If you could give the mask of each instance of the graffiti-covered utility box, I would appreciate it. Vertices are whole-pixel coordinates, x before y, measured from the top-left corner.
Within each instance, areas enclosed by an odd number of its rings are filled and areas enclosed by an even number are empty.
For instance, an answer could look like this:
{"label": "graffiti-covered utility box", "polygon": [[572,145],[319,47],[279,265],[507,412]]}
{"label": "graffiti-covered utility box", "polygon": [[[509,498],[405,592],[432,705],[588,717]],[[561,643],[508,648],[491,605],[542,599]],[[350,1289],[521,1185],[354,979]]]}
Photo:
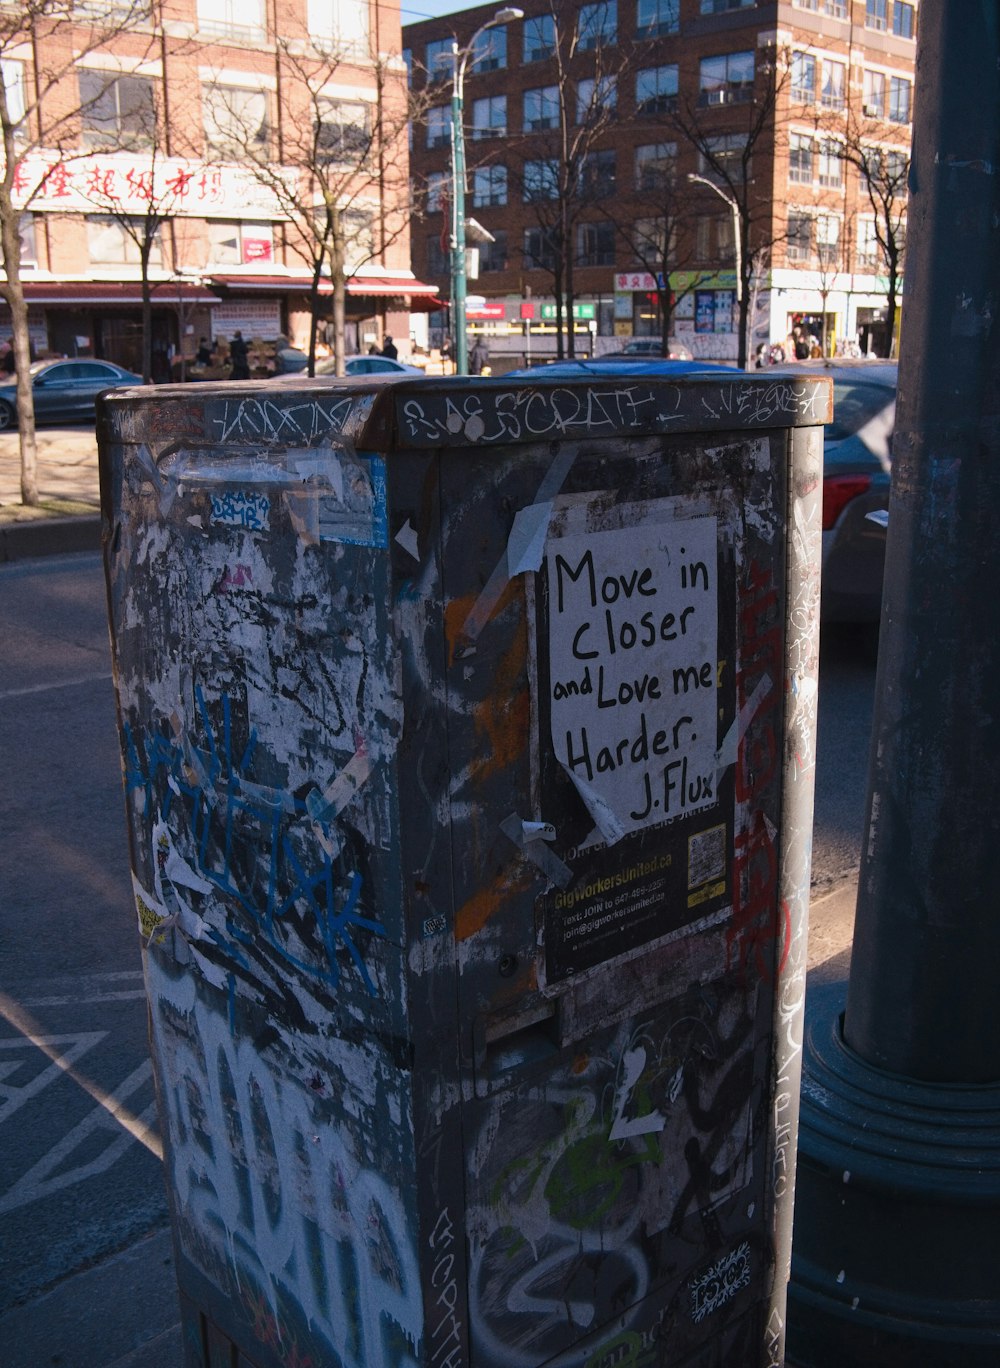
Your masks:
{"label": "graffiti-covered utility box", "polygon": [[828,381],[714,374],[677,380],[311,382],[138,390],[105,397],[100,416],[104,533],[136,910],[142,936],[188,1364],[373,1368],[503,1368],[778,1364],[782,1359],[811,815],[822,439],[830,402]]}

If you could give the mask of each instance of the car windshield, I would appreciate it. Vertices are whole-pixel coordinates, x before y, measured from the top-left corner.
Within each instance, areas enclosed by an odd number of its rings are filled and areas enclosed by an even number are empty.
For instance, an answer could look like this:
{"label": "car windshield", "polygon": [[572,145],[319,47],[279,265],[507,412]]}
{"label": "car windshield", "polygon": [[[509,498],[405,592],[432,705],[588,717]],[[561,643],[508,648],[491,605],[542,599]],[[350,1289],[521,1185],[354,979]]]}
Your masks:
{"label": "car windshield", "polygon": [[855,434],[867,423],[894,401],[893,389],[885,386],[851,380],[834,380],[834,419],[826,428],[826,437],[831,440],[843,440]]}

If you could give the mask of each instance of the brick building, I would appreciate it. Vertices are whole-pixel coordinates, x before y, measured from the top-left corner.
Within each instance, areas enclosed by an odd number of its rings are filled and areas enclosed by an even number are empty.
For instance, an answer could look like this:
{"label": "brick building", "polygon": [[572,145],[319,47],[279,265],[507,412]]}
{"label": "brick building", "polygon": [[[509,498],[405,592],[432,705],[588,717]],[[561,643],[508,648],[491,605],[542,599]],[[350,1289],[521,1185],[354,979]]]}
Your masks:
{"label": "brick building", "polygon": [[[437,290],[414,279],[410,267],[406,141],[406,72],[401,57],[399,3],[369,0],[143,0],[139,7],[130,0],[59,1],[1,38],[3,80],[21,154],[11,191],[21,215],[22,273],[36,351],[103,356],[138,369],[141,344],[139,247],[150,224],[154,368],[162,377],[180,350],[191,356],[201,336],[287,337],[301,346],[308,340],[310,264],[287,206],[241,153],[248,137],[291,182],[304,175],[300,150],[314,134],[323,168],[346,164],[372,130],[394,129],[372,152],[349,198],[354,225],[347,257],[346,345],[349,352],[388,332],[408,340],[411,309],[426,308]],[[332,288],[325,273],[321,285],[325,314]]]}
{"label": "brick building", "polygon": [[[660,334],[659,301],[648,251],[637,250],[635,226],[649,210],[643,192],[659,183],[672,186],[674,222],[657,221],[673,246],[659,258],[669,272],[674,314],[671,331],[701,357],[729,360],[737,355],[733,200],[745,200],[753,275],[748,345],[784,340],[797,322],[827,341],[827,349],[879,350],[886,340],[887,270],[878,222],[857,160],[896,172],[887,208],[894,245],[901,246],[905,227],[905,174],[911,127],[917,5],[895,0],[607,0],[555,8],[546,0],[524,0],[524,16],[482,34],[468,60],[464,92],[469,211],[496,239],[479,247],[478,276],[470,282],[469,332],[487,334],[494,358],[553,352],[554,281],[538,204],[559,195],[551,165],[587,117],[596,120],[571,227],[577,352],[611,350],[623,336]],[[403,34],[413,84],[432,98],[426,124],[414,130],[410,168],[425,211],[413,230],[413,268],[448,292],[449,124],[453,38],[462,51],[497,7],[481,6],[446,17],[405,26]],[[430,320],[432,342],[446,323],[439,314]]]}

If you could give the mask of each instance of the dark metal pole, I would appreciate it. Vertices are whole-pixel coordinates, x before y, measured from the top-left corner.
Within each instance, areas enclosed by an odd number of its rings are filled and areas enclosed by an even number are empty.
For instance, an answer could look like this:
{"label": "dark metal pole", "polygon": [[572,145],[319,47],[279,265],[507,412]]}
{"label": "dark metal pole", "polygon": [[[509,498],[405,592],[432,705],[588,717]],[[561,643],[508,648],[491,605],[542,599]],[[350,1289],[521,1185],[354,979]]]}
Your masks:
{"label": "dark metal pole", "polygon": [[865,837],[846,1013],[842,989],[814,995],[807,1010],[789,1343],[796,1364],[838,1368],[869,1364],[1000,1365],[1000,879],[1000,251],[1000,4],[922,3],[903,324],[887,559]]}
{"label": "dark metal pole", "polygon": [[922,7],[903,334],[880,662],[867,826],[845,1029],[847,1043],[872,1064],[923,1080],[970,1083],[1000,1081],[1000,1015],[996,1004],[1000,959],[1000,471],[1000,107],[1000,11],[995,3],[976,6],[976,22],[962,6],[934,0]]}

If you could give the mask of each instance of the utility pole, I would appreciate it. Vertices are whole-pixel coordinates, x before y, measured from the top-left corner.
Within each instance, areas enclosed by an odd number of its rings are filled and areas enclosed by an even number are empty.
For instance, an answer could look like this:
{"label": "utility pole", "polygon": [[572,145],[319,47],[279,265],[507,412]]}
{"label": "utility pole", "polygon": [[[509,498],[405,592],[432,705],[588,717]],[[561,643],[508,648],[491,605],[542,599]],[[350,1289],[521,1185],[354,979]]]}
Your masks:
{"label": "utility pole", "polygon": [[925,0],[920,12],[905,304],[876,705],[854,948],[847,993],[819,994],[808,1003],[788,1348],[794,1363],[812,1368],[927,1364],[939,1368],[1000,1365],[1000,892],[1000,440],[1000,259],[994,240],[1000,213],[1000,19],[994,5],[975,26],[959,4]]}

